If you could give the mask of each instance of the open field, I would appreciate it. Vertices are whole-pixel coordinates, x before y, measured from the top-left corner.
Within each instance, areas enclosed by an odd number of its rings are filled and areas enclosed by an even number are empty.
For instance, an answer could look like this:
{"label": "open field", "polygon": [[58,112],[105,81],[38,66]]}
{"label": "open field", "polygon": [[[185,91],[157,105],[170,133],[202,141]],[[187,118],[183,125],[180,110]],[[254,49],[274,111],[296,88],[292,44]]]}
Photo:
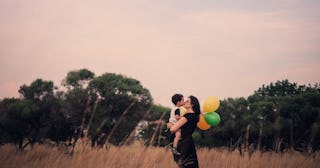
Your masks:
{"label": "open field", "polygon": [[[83,146],[76,146],[74,153],[72,157],[65,154],[57,148],[45,146],[45,145],[36,146],[33,148],[27,148],[23,153],[16,152],[15,146],[9,145],[0,146],[0,165],[5,168],[18,167],[28,167],[32,168],[43,167],[60,167],[91,167],[100,168],[104,167],[115,168],[130,167],[139,168],[143,167],[150,168],[173,168],[177,167],[173,160],[170,150],[163,148],[151,147],[145,148],[144,146],[137,144],[120,147],[110,147],[108,151],[105,149],[94,149]],[[202,148],[197,150],[199,162],[201,168],[218,167],[218,168],[243,167],[248,168],[246,167],[272,168],[277,167],[281,168],[290,167],[320,168],[320,153],[310,155],[302,154],[297,152],[275,153],[271,153],[267,152],[263,153],[259,152],[255,152],[249,157],[248,155],[240,156],[238,151],[229,152],[225,149],[212,149]]]}

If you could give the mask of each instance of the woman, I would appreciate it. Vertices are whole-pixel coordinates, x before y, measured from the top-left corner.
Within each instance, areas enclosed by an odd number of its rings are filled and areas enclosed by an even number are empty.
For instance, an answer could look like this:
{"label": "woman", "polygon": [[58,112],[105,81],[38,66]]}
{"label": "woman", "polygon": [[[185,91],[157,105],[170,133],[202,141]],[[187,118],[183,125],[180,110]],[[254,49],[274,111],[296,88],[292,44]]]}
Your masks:
{"label": "woman", "polygon": [[173,125],[170,129],[171,132],[174,133],[180,129],[181,129],[181,139],[178,145],[178,151],[182,154],[180,155],[174,155],[174,159],[177,164],[182,168],[198,168],[198,161],[196,152],[194,142],[192,138],[192,134],[194,131],[198,122],[200,113],[200,107],[199,102],[197,98],[193,96],[189,96],[187,100],[185,102],[184,106],[187,110],[187,112],[177,123]]}

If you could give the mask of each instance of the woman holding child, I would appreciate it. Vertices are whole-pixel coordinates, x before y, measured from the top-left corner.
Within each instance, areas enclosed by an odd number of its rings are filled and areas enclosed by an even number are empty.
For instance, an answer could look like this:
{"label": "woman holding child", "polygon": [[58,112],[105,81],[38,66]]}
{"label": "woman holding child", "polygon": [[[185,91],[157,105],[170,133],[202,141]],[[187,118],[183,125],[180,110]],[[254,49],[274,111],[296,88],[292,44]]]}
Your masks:
{"label": "woman holding child", "polygon": [[193,96],[189,96],[187,100],[185,101],[184,106],[187,110],[187,113],[176,122],[170,129],[171,132],[174,133],[180,129],[181,129],[181,139],[178,145],[177,149],[180,153],[180,155],[174,155],[174,159],[178,166],[182,168],[198,168],[198,161],[195,147],[192,135],[197,125],[197,123],[199,119],[200,111],[200,107],[199,102],[197,98]]}

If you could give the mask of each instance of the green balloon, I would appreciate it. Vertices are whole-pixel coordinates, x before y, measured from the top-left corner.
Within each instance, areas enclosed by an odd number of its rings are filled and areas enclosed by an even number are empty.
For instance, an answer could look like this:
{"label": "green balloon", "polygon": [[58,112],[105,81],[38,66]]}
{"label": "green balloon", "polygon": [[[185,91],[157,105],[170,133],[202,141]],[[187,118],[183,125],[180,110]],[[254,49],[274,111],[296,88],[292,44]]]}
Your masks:
{"label": "green balloon", "polygon": [[219,114],[218,114],[215,112],[209,112],[205,114],[204,117],[207,123],[212,126],[217,126],[220,122],[220,118]]}

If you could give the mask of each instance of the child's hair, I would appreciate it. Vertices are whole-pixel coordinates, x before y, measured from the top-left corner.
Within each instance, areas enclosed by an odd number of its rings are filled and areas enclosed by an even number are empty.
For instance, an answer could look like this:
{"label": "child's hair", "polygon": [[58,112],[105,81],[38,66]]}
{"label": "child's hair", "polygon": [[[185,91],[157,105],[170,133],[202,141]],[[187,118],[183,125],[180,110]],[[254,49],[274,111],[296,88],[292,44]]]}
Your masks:
{"label": "child's hair", "polygon": [[183,96],[184,95],[178,94],[174,94],[171,99],[173,104],[176,105],[177,103],[178,102],[182,100]]}

